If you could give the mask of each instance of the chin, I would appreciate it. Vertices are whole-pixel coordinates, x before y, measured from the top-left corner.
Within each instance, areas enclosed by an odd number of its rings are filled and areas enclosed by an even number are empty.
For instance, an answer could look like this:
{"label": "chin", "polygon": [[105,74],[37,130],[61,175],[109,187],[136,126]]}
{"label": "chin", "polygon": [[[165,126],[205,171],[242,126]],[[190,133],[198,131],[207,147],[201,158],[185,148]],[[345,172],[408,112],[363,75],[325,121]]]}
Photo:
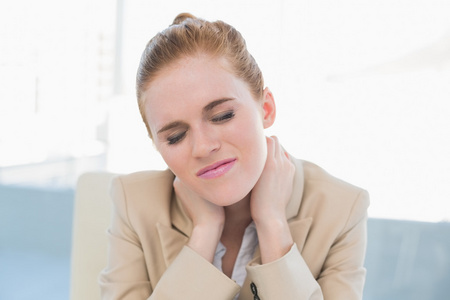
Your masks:
{"label": "chin", "polygon": [[234,186],[229,189],[220,191],[215,191],[214,194],[209,197],[205,198],[207,199],[211,202],[219,206],[220,206],[224,207],[233,205],[239,202],[245,198],[249,195],[254,185],[243,188],[244,187],[238,187]]}

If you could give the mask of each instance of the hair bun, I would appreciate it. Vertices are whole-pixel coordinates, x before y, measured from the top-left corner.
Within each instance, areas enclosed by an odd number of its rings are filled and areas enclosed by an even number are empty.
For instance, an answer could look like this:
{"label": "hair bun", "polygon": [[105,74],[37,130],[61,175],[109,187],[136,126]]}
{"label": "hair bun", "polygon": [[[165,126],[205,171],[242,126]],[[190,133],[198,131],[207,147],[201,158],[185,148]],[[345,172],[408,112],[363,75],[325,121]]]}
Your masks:
{"label": "hair bun", "polygon": [[176,25],[181,23],[187,19],[198,19],[195,16],[189,13],[179,13],[175,18],[172,24],[172,25]]}

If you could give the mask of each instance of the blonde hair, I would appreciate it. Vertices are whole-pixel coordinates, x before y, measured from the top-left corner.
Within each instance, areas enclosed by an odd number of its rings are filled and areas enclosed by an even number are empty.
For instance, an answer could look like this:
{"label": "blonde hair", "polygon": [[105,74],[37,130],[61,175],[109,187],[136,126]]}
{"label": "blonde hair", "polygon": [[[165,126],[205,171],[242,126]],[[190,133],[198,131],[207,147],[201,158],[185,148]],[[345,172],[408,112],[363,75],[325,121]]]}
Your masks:
{"label": "blonde hair", "polygon": [[263,95],[264,83],[262,73],[255,60],[247,50],[246,43],[241,34],[232,26],[222,21],[210,22],[196,17],[188,13],[181,13],[174,19],[173,24],[158,34],[150,40],[146,46],[141,58],[137,73],[136,82],[136,90],[139,108],[140,112],[149,134],[152,137],[145,115],[144,102],[142,95],[154,78],[156,78],[161,71],[171,63],[184,57],[193,56],[200,53],[204,53],[216,57],[224,57],[230,65],[235,75],[247,83],[252,94],[256,99],[260,99]]}

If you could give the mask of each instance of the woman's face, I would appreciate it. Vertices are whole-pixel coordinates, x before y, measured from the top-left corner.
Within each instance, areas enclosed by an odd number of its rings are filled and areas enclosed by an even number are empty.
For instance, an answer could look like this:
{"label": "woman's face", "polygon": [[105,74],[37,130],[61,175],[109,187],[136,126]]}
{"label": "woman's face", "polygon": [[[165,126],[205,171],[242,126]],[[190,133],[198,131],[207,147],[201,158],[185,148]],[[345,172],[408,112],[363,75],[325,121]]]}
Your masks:
{"label": "woman's face", "polygon": [[145,112],[155,145],[170,169],[184,184],[201,197],[217,205],[226,206],[236,203],[248,195],[261,175],[267,156],[267,146],[263,129],[272,125],[275,115],[275,108],[272,95],[267,88],[262,99],[255,100],[246,83],[232,74],[226,60],[200,55],[181,59],[163,70],[151,83],[143,95],[145,103]]}

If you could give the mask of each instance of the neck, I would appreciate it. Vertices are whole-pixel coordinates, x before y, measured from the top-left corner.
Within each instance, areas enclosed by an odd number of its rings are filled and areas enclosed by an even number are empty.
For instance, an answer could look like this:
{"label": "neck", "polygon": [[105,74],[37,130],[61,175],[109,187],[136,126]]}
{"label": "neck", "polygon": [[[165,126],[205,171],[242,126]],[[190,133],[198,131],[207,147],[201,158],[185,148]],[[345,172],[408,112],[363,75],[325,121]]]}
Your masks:
{"label": "neck", "polygon": [[225,207],[225,226],[242,226],[246,227],[250,224],[252,220],[250,208],[250,194],[245,197],[245,198],[238,202],[232,205]]}

